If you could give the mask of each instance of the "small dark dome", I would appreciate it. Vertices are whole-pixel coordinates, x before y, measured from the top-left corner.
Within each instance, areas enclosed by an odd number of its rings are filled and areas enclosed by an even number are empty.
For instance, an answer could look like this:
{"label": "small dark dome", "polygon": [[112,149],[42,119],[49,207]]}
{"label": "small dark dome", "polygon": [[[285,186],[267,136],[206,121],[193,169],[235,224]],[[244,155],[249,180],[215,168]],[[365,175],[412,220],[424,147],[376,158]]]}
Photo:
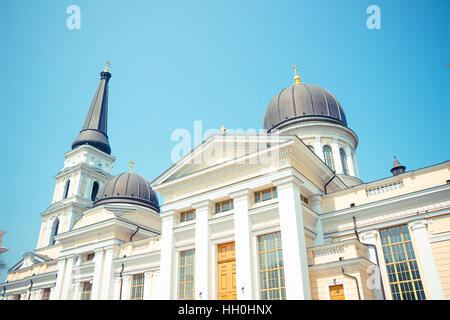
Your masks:
{"label": "small dark dome", "polygon": [[152,209],[159,213],[160,209],[158,199],[155,191],[153,191],[148,181],[139,175],[134,173],[129,172],[117,175],[105,183],[101,188],[94,203],[94,207],[105,204],[118,204],[123,203],[139,205]]}
{"label": "small dark dome", "polygon": [[321,120],[340,124],[347,127],[346,117],[342,107],[334,96],[330,92],[315,85],[302,84],[293,85],[283,90],[271,100],[264,116],[263,127],[269,132],[276,128],[281,128],[289,124],[314,120]]}

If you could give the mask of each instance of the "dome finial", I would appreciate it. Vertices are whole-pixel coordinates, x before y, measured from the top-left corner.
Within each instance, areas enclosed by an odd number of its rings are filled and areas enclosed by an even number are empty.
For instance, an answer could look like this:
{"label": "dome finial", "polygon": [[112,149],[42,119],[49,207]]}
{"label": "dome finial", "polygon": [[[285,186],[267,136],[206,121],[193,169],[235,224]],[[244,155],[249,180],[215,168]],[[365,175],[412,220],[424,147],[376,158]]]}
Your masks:
{"label": "dome finial", "polygon": [[110,64],[111,65],[109,61],[106,61],[107,66],[106,67],[104,71],[104,72],[108,72],[109,68]]}
{"label": "dome finial", "polygon": [[294,76],[295,85],[301,84],[300,77],[298,75],[298,70],[295,64],[294,63],[293,67],[295,70],[295,78]]}
{"label": "dome finial", "polygon": [[129,161],[130,165],[130,173],[132,173],[133,164],[134,166],[135,162],[132,160]]}

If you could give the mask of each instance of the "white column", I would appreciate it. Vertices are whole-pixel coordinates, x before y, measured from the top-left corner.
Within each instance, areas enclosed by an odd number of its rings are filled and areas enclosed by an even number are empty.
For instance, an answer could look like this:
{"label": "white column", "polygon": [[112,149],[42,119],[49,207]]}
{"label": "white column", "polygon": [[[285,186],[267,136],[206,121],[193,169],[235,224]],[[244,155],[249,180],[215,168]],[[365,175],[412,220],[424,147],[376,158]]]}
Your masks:
{"label": "white column", "polygon": [[120,276],[114,279],[114,300],[119,300],[121,299],[120,295],[121,285],[121,281]]}
{"label": "white column", "polygon": [[251,199],[251,193],[249,189],[246,189],[230,195],[234,203],[234,221],[235,243],[236,271],[236,280],[237,300],[251,300],[255,298],[253,279],[252,271],[253,267],[251,244],[250,222],[249,220],[248,211]]}
{"label": "white column", "polygon": [[322,212],[322,198],[318,195],[317,195],[310,198],[309,202],[312,208],[319,216],[316,222],[315,226],[315,230],[316,236],[314,240],[314,246],[317,246],[325,244],[324,234],[322,221],[320,216]]}
{"label": "white column", "polygon": [[72,270],[75,257],[76,256],[70,256],[65,259],[67,259],[65,268],[64,277],[62,285],[61,299],[63,300],[67,300],[69,299],[70,289],[72,285]]}
{"label": "white column", "polygon": [[81,284],[78,280],[74,285],[74,289],[73,300],[80,300],[80,288]]}
{"label": "white column", "polygon": [[349,146],[347,145],[345,145],[344,149],[346,156],[347,163],[349,172],[349,175],[352,176],[356,177],[356,173],[355,170],[352,156],[352,152]]}
{"label": "white column", "polygon": [[101,290],[100,299],[105,300],[109,300],[113,299],[114,268],[114,262],[113,264],[114,254],[114,246],[104,248],[104,254],[102,275]]}
{"label": "white column", "polygon": [[320,137],[315,137],[315,142],[313,144],[314,150],[316,155],[324,162],[323,145],[320,140]]}
{"label": "white column", "polygon": [[158,299],[165,300],[173,299],[174,298],[172,293],[173,289],[174,267],[174,240],[173,229],[175,225],[175,214],[174,210],[169,212],[165,212],[161,214],[162,222],[161,254],[161,261],[160,265],[161,275],[161,283],[163,284],[160,289]]}
{"label": "white column", "polygon": [[211,201],[204,201],[193,205],[196,211],[195,240],[195,289],[194,293],[197,300],[205,300],[213,298],[209,296],[209,283],[210,277],[209,262],[210,240],[210,232],[208,223],[209,215],[211,208]]}
{"label": "white column", "polygon": [[50,300],[56,300],[58,299],[57,296],[56,286],[52,287],[51,286],[50,293]]}
{"label": "white column", "polygon": [[101,282],[103,268],[104,252],[103,248],[99,249],[94,250],[95,254],[94,259],[94,268],[92,289],[91,296],[91,300],[97,300],[101,299],[100,294],[101,290],[102,280]]}
{"label": "white column", "polygon": [[339,146],[337,142],[338,141],[334,139],[332,144],[331,145],[333,155],[334,163],[337,175],[338,174],[343,174],[343,171],[341,159],[339,150]]}
{"label": "white column", "polygon": [[417,253],[420,258],[420,261],[422,266],[422,270],[420,270],[426,280],[428,288],[428,292],[430,296],[428,298],[432,300],[445,300],[445,297],[437,268],[432,250],[427,233],[426,226],[427,222],[424,218],[423,219],[410,222],[409,225],[414,233],[415,243],[417,249]]}
{"label": "white column", "polygon": [[369,277],[372,281],[367,283],[368,288],[373,290],[374,296],[376,300],[384,300],[384,297],[382,289],[382,274],[380,268],[379,261],[380,257],[377,254],[377,230],[371,230],[369,231],[365,231],[360,234],[361,239],[363,244],[370,244],[367,247],[369,260],[376,265],[376,268],[372,270],[367,270],[370,275]]}
{"label": "white column", "polygon": [[355,172],[355,176],[358,178],[360,177],[358,168],[357,163],[356,155],[355,151],[353,151],[351,153],[352,155],[352,159]]}
{"label": "white column", "polygon": [[152,279],[152,272],[149,271],[144,273],[144,286],[143,299],[146,300],[151,300]]}
{"label": "white column", "polygon": [[302,210],[299,185],[301,182],[295,176],[284,178],[273,182],[278,190],[280,223],[285,276],[286,290],[286,298],[294,300],[311,300],[308,266]]}
{"label": "white column", "polygon": [[130,275],[125,275],[127,276],[123,276],[122,294],[122,300],[129,300],[130,298]]}

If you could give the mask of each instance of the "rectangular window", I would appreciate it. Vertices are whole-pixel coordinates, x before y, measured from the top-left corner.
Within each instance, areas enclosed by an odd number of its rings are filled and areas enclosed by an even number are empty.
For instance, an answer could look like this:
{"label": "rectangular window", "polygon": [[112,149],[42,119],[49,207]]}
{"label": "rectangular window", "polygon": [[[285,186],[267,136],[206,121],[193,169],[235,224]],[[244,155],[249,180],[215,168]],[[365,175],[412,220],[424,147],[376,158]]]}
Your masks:
{"label": "rectangular window", "polygon": [[44,288],[42,292],[42,296],[41,299],[44,300],[49,300],[50,298],[50,292],[51,292],[50,288]]}
{"label": "rectangular window", "polygon": [[308,204],[308,198],[304,197],[306,196],[300,195],[301,201],[306,204]]}
{"label": "rectangular window", "polygon": [[83,300],[89,300],[91,299],[92,283],[88,281],[86,282],[84,282],[80,285],[82,286],[81,290],[81,295],[80,299]]}
{"label": "rectangular window", "polygon": [[142,272],[141,274],[137,274],[133,275],[131,289],[131,300],[142,300],[143,298],[144,279],[144,275]]}
{"label": "rectangular window", "polygon": [[95,256],[95,254],[94,253],[90,253],[86,255],[84,261],[84,262],[88,262],[93,261],[93,260]]}
{"label": "rectangular window", "polygon": [[388,275],[390,286],[392,293],[393,300],[426,300],[425,295],[412,244],[407,224],[380,230],[380,235],[382,244],[382,248]]}
{"label": "rectangular window", "polygon": [[186,211],[180,213],[180,222],[191,221],[189,220],[194,220],[196,216],[195,211],[195,209],[190,210]]}
{"label": "rectangular window", "polygon": [[195,257],[195,250],[193,249],[180,252],[179,275],[179,299],[190,300],[194,299],[194,269],[195,265],[194,261]]}
{"label": "rectangular window", "polygon": [[282,247],[281,238],[281,234],[279,231],[274,233],[258,236],[258,256],[259,274],[260,294],[261,300],[282,300],[286,299],[284,269]]}
{"label": "rectangular window", "polygon": [[228,200],[222,201],[221,202],[217,202],[215,205],[215,212],[216,214],[222,212],[228,211],[234,209],[234,203],[232,199]]}
{"label": "rectangular window", "polygon": [[254,195],[255,203],[259,203],[260,202],[277,198],[277,190],[276,186],[271,188],[260,191],[255,192]]}

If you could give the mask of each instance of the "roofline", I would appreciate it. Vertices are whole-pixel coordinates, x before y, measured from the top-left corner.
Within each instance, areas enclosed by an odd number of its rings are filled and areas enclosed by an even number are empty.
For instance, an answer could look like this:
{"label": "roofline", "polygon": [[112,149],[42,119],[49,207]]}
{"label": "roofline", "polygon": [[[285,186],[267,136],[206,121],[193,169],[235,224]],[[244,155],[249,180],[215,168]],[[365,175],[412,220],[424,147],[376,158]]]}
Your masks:
{"label": "roofline", "polygon": [[328,196],[339,194],[338,193],[351,190],[355,188],[361,188],[366,187],[372,184],[376,184],[384,180],[403,178],[407,176],[415,173],[419,171],[424,170],[430,169],[434,167],[442,166],[445,164],[449,164],[450,166],[450,160],[448,160],[443,162],[417,169],[409,171],[405,171],[404,173],[394,176],[387,177],[372,181],[364,183],[350,187],[346,190],[343,190],[332,192],[325,195]]}

